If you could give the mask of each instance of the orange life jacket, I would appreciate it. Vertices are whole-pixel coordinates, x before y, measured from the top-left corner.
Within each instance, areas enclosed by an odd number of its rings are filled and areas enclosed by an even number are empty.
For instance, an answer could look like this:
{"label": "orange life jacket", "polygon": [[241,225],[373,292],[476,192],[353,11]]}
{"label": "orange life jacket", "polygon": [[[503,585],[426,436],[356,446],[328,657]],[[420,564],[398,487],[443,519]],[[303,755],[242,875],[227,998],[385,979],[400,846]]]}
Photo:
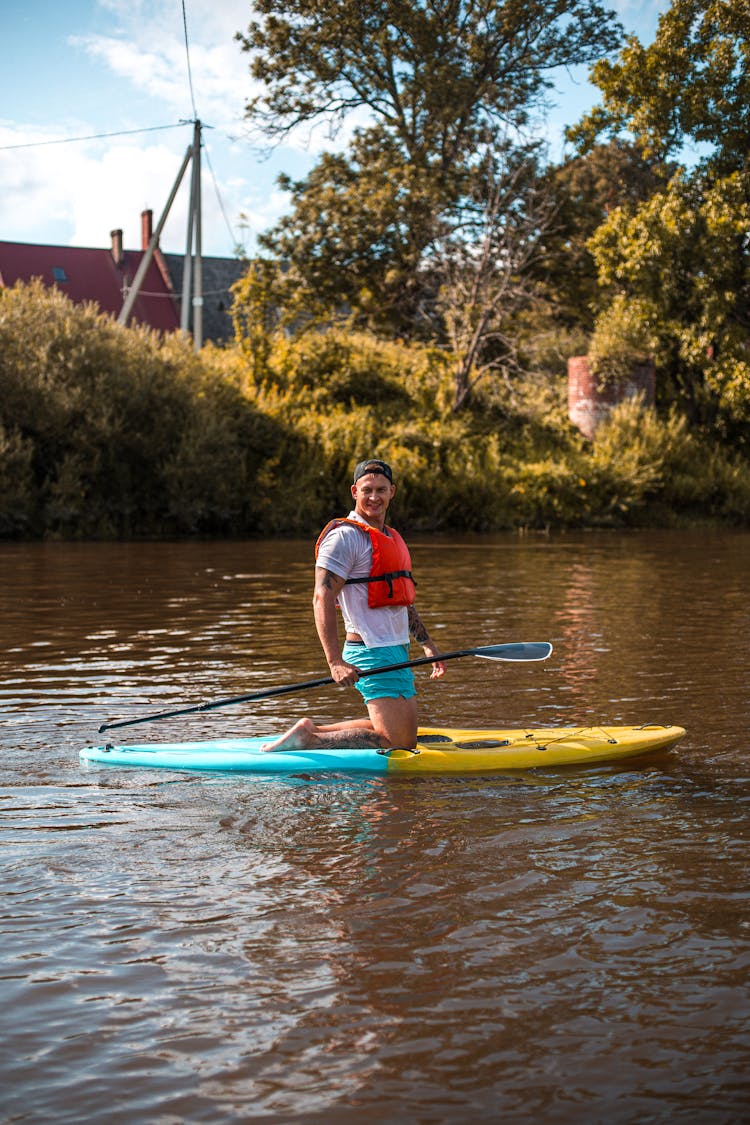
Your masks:
{"label": "orange life jacket", "polygon": [[347,579],[346,584],[368,583],[368,605],[373,608],[414,604],[415,596],[415,585],[411,569],[411,559],[406,543],[395,529],[388,527],[382,532],[371,526],[349,518],[342,517],[331,521],[325,526],[315,545],[315,556],[317,560],[321,542],[330,530],[343,524],[350,524],[369,536],[372,544],[372,564],[369,576]]}

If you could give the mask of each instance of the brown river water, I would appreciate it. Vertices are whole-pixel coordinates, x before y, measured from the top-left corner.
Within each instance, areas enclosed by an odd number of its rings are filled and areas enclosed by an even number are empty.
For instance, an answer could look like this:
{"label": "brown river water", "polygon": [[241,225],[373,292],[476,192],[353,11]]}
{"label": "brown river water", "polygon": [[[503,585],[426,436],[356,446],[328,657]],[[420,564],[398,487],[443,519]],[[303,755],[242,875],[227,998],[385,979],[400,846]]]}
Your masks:
{"label": "brown river water", "polygon": [[[688,728],[678,748],[624,764],[464,778],[252,777],[81,767],[78,755],[103,722],[327,675],[310,616],[311,546],[301,542],[1,545],[0,550],[0,780],[2,784],[1,1122],[436,1122],[735,1123],[750,1120],[750,922],[747,848],[750,783],[750,533],[638,532],[413,541],[421,614],[444,650],[513,641],[551,640],[556,648],[545,665],[501,665],[473,658],[452,661],[440,684],[417,670],[424,723],[471,726],[672,722]],[[279,732],[303,713],[323,721],[361,712],[354,691],[330,687],[133,728],[131,741],[164,741]]]}

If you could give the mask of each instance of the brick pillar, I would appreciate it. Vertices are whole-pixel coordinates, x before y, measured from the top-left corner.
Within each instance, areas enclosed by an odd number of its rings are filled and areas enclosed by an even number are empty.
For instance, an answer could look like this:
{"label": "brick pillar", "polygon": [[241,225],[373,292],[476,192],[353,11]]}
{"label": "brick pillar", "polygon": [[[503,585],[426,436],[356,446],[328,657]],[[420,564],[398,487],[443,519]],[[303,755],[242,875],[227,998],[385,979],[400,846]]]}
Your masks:
{"label": "brick pillar", "polygon": [[577,356],[568,359],[568,417],[587,438],[593,438],[597,427],[615,405],[642,393],[645,405],[653,405],[655,398],[655,369],[653,360],[633,364],[627,379],[601,385],[598,379],[591,371],[589,356]]}

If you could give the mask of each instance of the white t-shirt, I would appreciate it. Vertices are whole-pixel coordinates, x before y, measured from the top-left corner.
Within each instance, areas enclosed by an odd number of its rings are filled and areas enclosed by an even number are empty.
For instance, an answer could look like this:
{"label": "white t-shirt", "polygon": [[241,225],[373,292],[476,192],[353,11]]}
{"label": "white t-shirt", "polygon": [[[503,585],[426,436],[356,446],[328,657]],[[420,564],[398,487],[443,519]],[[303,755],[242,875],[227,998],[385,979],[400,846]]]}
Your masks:
{"label": "white t-shirt", "polygon": [[[368,583],[345,585],[337,597],[347,632],[358,633],[368,647],[373,648],[409,643],[408,610],[405,606],[371,608],[368,604]],[[315,566],[324,568],[345,579],[369,576],[372,565],[372,547],[370,536],[347,524],[342,524],[327,533],[320,546]],[[367,526],[352,510],[347,517]]]}

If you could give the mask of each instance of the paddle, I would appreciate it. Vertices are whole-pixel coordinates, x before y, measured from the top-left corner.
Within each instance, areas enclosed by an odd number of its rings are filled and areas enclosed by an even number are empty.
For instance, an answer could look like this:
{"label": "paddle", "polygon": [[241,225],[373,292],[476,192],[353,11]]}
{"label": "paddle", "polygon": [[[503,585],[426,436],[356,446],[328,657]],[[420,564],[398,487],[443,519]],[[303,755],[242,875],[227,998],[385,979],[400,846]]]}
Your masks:
{"label": "paddle", "polygon": [[[411,667],[468,656],[475,656],[491,660],[511,662],[546,660],[552,652],[552,645],[548,642],[528,642],[524,643],[510,643],[465,649],[441,654],[437,657],[424,657],[385,666],[367,671],[362,678]],[[183,708],[155,713],[135,719],[123,720],[103,724],[97,729],[100,734],[111,729],[137,725],[142,723],[216,709],[236,704],[264,699],[332,684],[336,681],[331,677],[327,677],[268,689],[241,696],[208,702]]]}

